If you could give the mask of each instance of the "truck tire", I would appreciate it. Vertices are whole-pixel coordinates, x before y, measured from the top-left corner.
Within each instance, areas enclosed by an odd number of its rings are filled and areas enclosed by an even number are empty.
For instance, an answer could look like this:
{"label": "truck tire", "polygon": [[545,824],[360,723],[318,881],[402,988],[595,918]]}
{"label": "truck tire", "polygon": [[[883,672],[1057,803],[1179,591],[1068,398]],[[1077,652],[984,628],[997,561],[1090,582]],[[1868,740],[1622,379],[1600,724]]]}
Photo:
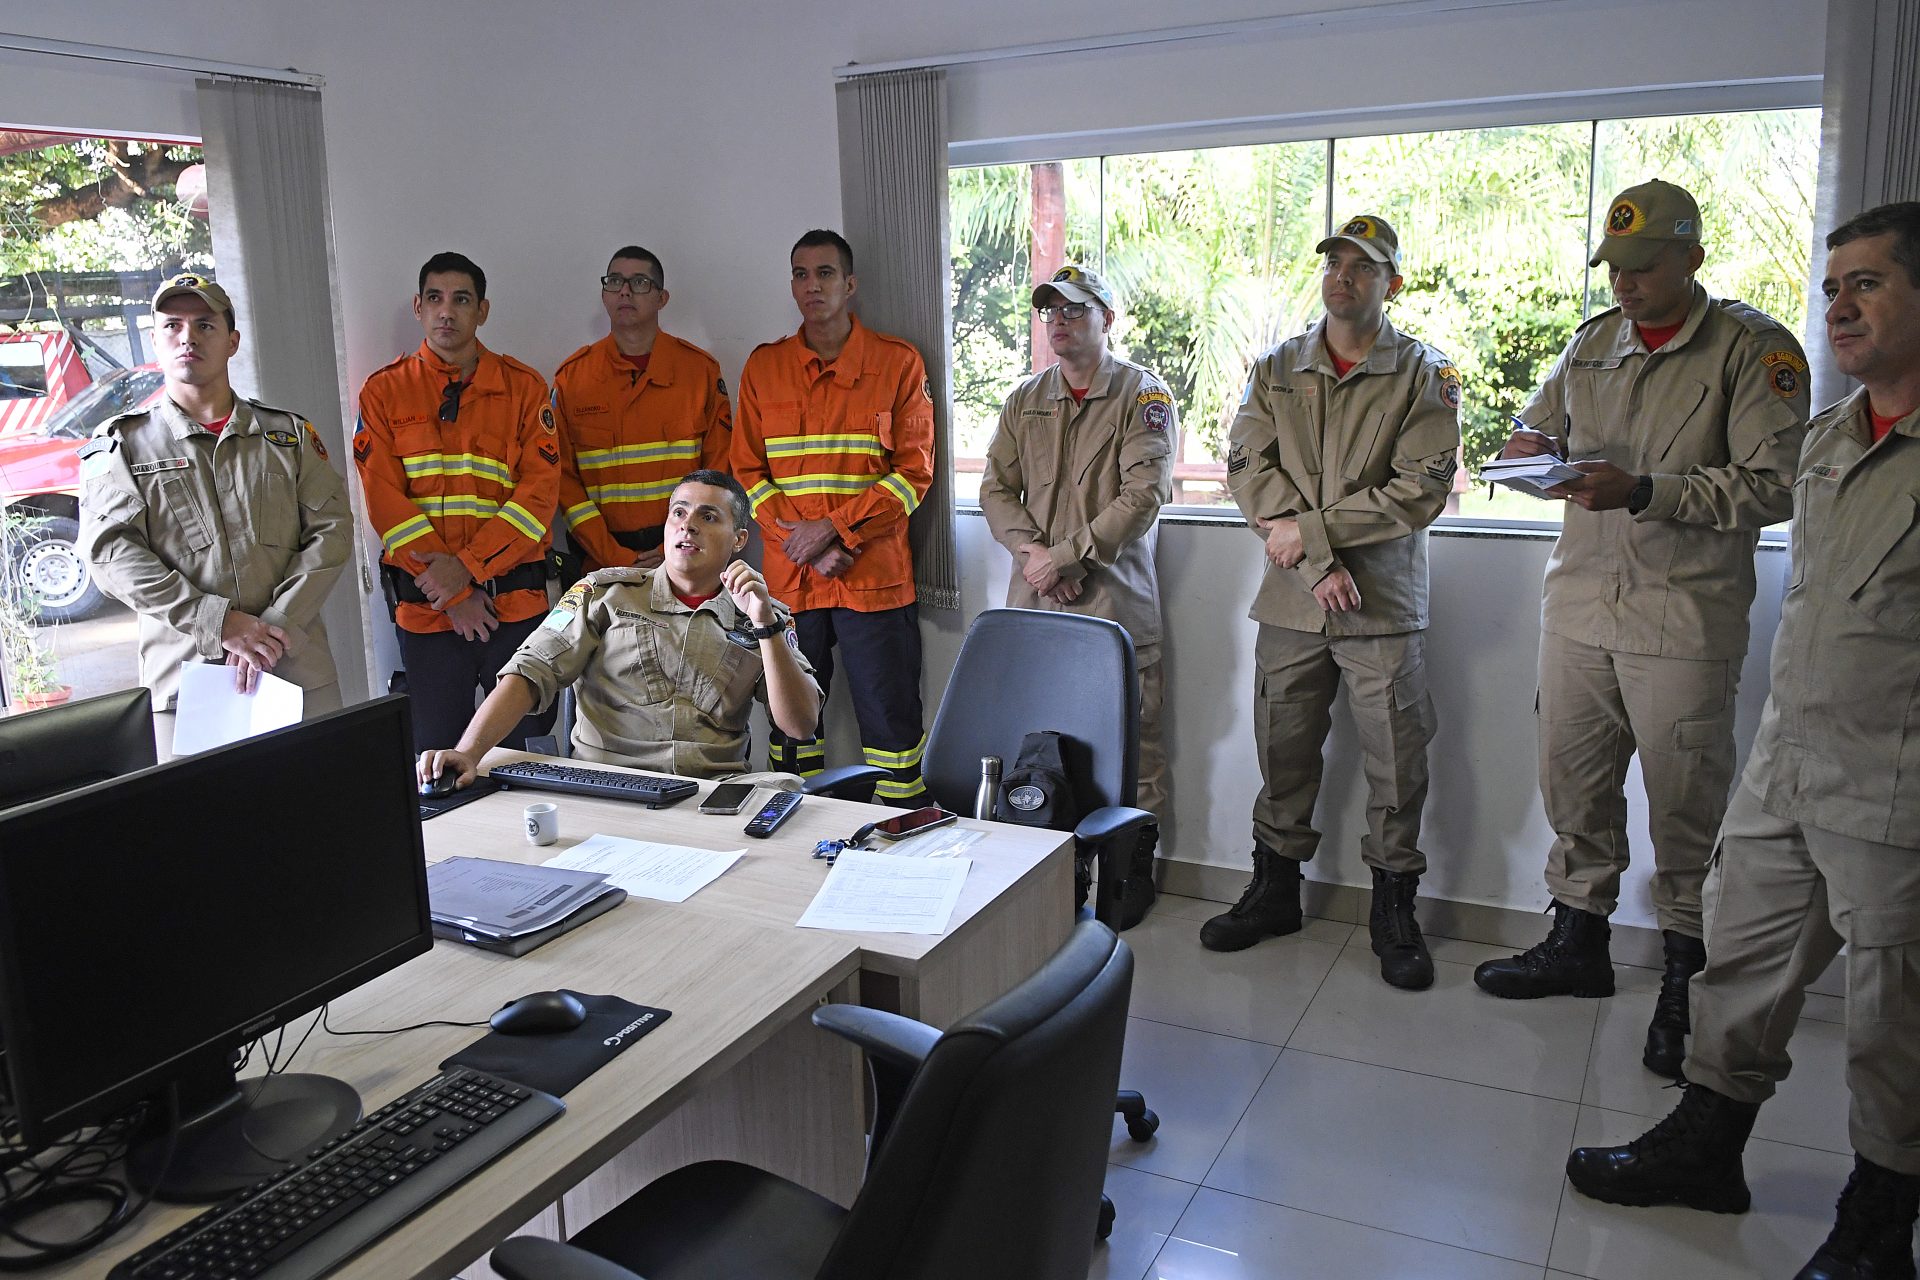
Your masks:
{"label": "truck tire", "polygon": [[74,622],[93,616],[103,608],[107,598],[94,581],[90,568],[78,547],[78,521],[62,517],[48,517],[41,520],[19,546],[13,577],[40,598],[40,620],[52,623]]}

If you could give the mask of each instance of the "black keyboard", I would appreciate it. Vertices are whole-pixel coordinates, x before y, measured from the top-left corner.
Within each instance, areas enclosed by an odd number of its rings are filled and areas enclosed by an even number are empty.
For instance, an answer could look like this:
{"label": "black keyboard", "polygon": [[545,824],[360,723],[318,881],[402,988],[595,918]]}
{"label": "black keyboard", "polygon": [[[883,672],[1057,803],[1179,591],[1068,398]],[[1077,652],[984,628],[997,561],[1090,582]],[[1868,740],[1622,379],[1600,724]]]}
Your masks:
{"label": "black keyboard", "polygon": [[463,1066],[448,1070],[363,1119],[348,1132],[310,1153],[303,1163],[225,1201],[113,1267],[108,1280],[309,1280],[331,1271],[563,1112],[560,1099]]}
{"label": "black keyboard", "polygon": [[519,761],[491,768],[488,777],[507,786],[637,802],[652,808],[661,808],[677,803],[697,793],[699,784],[689,780],[535,761]]}

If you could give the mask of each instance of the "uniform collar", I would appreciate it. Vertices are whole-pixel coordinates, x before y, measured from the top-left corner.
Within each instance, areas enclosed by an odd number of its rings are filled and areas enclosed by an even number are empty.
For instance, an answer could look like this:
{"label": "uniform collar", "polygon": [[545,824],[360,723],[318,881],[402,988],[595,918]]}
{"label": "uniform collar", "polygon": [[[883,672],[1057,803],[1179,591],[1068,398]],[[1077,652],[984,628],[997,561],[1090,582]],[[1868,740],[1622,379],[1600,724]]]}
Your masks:
{"label": "uniform collar", "polygon": [[669,575],[661,568],[650,571],[650,590],[649,603],[655,612],[692,614],[707,610],[709,605],[723,628],[731,629],[738,620],[738,612],[731,597],[723,587],[718,593],[695,610],[689,609],[674,592]]}
{"label": "uniform collar", "polygon": [[[1675,351],[1687,345],[1701,326],[1712,300],[1697,280],[1691,283],[1692,299],[1687,316],[1678,332],[1659,349],[1662,353]],[[1651,354],[1639,332],[1639,325],[1621,316],[1622,324],[1616,336],[1614,355]]]}
{"label": "uniform collar", "polygon": [[[1083,400],[1088,401],[1104,398],[1109,392],[1116,366],[1114,358],[1110,351],[1104,351]],[[1057,362],[1047,370],[1048,381],[1045,385],[1045,398],[1055,401],[1070,399],[1070,390],[1060,364]]]}
{"label": "uniform collar", "polygon": [[[175,440],[185,440],[194,435],[214,435],[202,424],[198,423],[168,397],[163,395],[158,407],[159,415]],[[223,432],[240,436],[257,434],[258,426],[251,403],[236,394],[233,412]]]}
{"label": "uniform collar", "polygon": [[[1871,421],[1871,407],[1866,389],[1861,386],[1837,406],[1840,412],[1835,424],[1864,448],[1870,448],[1874,443]],[[1894,422],[1888,434],[1920,438],[1920,406]]]}
{"label": "uniform collar", "polygon": [[[504,366],[500,357],[481,344],[479,348],[479,360],[470,382],[472,389],[505,390]],[[462,378],[460,367],[443,360],[424,339],[414,355],[432,375],[443,382],[457,381]]]}
{"label": "uniform collar", "polygon": [[[1320,372],[1337,379],[1339,375],[1326,342],[1327,317],[1323,315],[1309,332],[1298,354],[1293,372]],[[1379,332],[1367,356],[1355,366],[1367,374],[1390,374],[1398,368],[1399,347],[1398,336],[1390,320],[1383,315]]]}
{"label": "uniform collar", "polygon": [[851,316],[852,329],[847,342],[836,359],[829,365],[822,365],[821,358],[806,345],[804,337],[804,323],[791,337],[801,367],[812,377],[816,368],[822,368],[827,375],[857,383],[869,367],[876,341],[857,316]]}
{"label": "uniform collar", "polygon": [[[643,383],[665,386],[672,384],[682,362],[678,348],[683,344],[664,330],[659,330],[649,356],[647,367],[635,381],[635,385]],[[632,372],[633,368],[616,344],[610,333],[595,345],[599,348],[609,374],[621,372]]]}

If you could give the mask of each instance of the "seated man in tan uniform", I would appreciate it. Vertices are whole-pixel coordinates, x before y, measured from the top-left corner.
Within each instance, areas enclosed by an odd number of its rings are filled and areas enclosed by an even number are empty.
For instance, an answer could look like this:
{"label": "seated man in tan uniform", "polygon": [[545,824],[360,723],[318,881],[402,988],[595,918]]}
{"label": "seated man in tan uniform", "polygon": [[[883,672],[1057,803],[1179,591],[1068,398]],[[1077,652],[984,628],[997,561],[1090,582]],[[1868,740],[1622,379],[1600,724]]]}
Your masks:
{"label": "seated man in tan uniform", "polygon": [[704,470],[692,473],[672,492],[665,527],[665,561],[659,569],[600,569],[572,587],[502,669],[497,686],[480,705],[455,748],[423,750],[417,769],[423,783],[453,769],[460,787],[473,782],[477,764],[526,714],[549,707],[561,688],[580,682],[573,747],[578,758],[706,779],[745,773],[749,713],[755,699],[765,703],[775,726],[793,735],[813,731],[822,697],[799,647],[789,611],[771,598],[761,574],[736,557],[746,545],[751,519],[746,491],[728,474]]}

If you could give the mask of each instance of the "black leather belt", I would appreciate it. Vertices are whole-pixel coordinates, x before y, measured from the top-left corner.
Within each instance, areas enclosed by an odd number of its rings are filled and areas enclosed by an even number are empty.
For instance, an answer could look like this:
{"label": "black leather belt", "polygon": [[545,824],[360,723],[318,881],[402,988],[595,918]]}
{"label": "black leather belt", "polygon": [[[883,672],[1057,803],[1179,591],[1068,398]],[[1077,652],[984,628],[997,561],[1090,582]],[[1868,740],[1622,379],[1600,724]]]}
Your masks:
{"label": "black leather belt", "polygon": [[[515,590],[545,590],[546,576],[545,563],[541,561],[521,565],[491,579],[473,583],[474,587],[491,597]],[[400,602],[430,604],[428,597],[417,587],[412,576],[390,565],[381,565],[392,598]]]}

